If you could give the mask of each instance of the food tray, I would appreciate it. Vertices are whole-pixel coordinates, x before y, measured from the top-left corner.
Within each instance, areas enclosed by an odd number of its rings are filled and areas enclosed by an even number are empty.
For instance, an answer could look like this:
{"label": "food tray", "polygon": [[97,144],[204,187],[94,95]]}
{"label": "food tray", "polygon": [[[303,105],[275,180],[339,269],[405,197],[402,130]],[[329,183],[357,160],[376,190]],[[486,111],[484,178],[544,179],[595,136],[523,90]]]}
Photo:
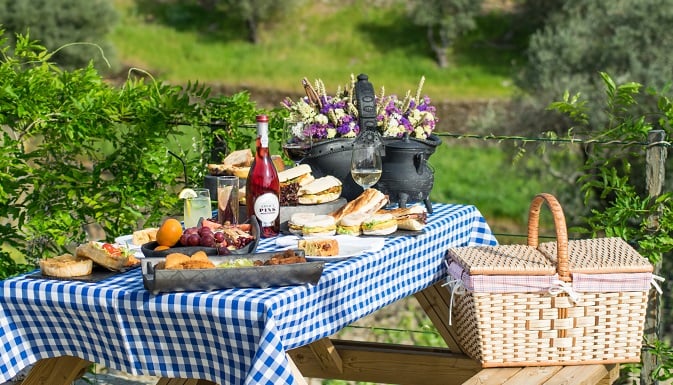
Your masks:
{"label": "food tray", "polygon": [[[312,262],[278,265],[246,267],[201,269],[177,270],[154,269],[155,265],[166,260],[164,258],[150,257],[142,260],[142,268],[143,282],[146,289],[154,294],[162,292],[205,291],[233,288],[263,288],[279,286],[301,285],[306,283],[317,284],[321,276],[324,266],[324,262]],[[214,256],[208,257],[215,265],[240,258],[265,261],[283,251],[237,255]],[[296,254],[303,255],[303,250],[295,250]]]}

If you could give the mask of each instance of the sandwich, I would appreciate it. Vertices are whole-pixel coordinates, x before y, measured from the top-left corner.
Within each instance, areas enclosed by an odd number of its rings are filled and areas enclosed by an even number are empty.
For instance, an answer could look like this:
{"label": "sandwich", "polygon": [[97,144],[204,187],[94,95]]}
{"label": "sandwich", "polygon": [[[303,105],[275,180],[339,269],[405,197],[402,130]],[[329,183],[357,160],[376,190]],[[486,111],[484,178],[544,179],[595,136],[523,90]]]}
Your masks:
{"label": "sandwich", "polygon": [[222,164],[208,164],[207,167],[211,175],[215,176],[222,175],[234,175],[245,178],[247,177],[247,173],[254,158],[251,150],[248,149],[233,151],[223,159]]}
{"label": "sandwich", "polygon": [[298,197],[299,189],[303,186],[311,182],[315,179],[312,174],[312,170],[310,166],[306,164],[301,164],[301,165],[278,172],[280,187],[280,206],[296,206],[299,204]]}
{"label": "sandwich", "polygon": [[297,235],[302,235],[302,230],[304,226],[310,223],[315,216],[315,213],[301,212],[300,213],[296,213],[292,215],[288,221],[288,229],[290,233]]}
{"label": "sandwich", "polygon": [[361,226],[363,221],[365,221],[370,215],[365,213],[355,212],[346,215],[341,219],[337,225],[337,234],[342,234],[346,235],[359,236],[362,232]]}
{"label": "sandwich", "polygon": [[299,186],[303,186],[309,183],[315,179],[312,174],[312,170],[310,166],[306,164],[300,164],[300,165],[278,172],[279,182],[281,186],[290,184],[295,183],[299,184]]}
{"label": "sandwich", "polygon": [[328,175],[317,179],[316,179],[300,188],[298,192],[298,204],[317,204],[329,202],[336,200],[341,196],[342,188],[342,182],[334,176]]}
{"label": "sandwich", "polygon": [[362,230],[363,234],[368,235],[387,235],[391,234],[397,230],[397,221],[392,214],[374,214],[365,220],[362,224]]}
{"label": "sandwich", "polygon": [[427,222],[427,210],[422,206],[417,205],[409,207],[403,208],[398,208],[390,210],[379,210],[376,214],[388,213],[394,216],[397,221],[398,229],[407,230],[418,231],[422,230]]}
{"label": "sandwich", "polygon": [[388,204],[389,200],[388,196],[378,190],[373,188],[370,188],[363,191],[359,196],[345,204],[345,205],[331,213],[329,215],[334,217],[338,223],[345,215],[353,213],[373,214]]}
{"label": "sandwich", "polygon": [[76,249],[76,255],[77,257],[90,259],[97,264],[113,271],[119,271],[126,267],[134,266],[140,262],[127,248],[117,247],[108,243],[101,244],[91,240],[90,242],[80,245]]}
{"label": "sandwich", "polygon": [[304,250],[305,255],[312,256],[337,256],[339,253],[339,244],[335,239],[331,238],[326,238],[322,239],[302,239],[298,241],[298,248]]}
{"label": "sandwich", "polygon": [[39,264],[42,275],[56,277],[68,278],[72,277],[85,276],[91,274],[93,263],[91,259],[79,257],[76,257],[70,254],[64,254],[53,258],[45,259],[40,260]]}
{"label": "sandwich", "polygon": [[313,217],[306,221],[303,225],[301,229],[301,233],[305,236],[309,237],[310,236],[316,237],[317,236],[330,236],[336,234],[336,222],[332,216],[326,215],[314,215]]}

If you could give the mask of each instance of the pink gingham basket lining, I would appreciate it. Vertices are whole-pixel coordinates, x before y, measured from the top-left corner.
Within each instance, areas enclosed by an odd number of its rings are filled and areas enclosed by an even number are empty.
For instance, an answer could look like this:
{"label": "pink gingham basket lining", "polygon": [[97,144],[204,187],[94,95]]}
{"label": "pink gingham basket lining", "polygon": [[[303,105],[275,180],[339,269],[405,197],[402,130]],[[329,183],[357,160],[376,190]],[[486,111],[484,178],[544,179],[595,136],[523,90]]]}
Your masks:
{"label": "pink gingham basket lining", "polygon": [[[478,293],[524,293],[547,292],[558,280],[558,274],[548,275],[470,275],[455,261],[448,259],[448,274],[455,280],[460,280],[467,291]],[[644,291],[649,290],[652,279],[652,273],[648,272],[635,273],[593,274],[572,273],[572,287],[575,292],[611,292]]]}

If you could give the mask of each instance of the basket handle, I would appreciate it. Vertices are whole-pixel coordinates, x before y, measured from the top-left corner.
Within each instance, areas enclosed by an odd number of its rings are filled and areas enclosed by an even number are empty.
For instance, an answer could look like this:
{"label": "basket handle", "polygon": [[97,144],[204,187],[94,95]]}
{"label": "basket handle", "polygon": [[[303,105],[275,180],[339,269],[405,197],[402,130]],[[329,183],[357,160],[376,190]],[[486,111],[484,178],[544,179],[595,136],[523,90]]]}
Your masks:
{"label": "basket handle", "polygon": [[539,244],[539,220],[542,203],[545,202],[549,208],[553,217],[557,241],[557,272],[561,281],[566,282],[571,282],[569,266],[568,249],[568,240],[566,222],[562,207],[558,201],[553,195],[546,193],[540,193],[534,197],[530,205],[528,223],[528,232],[527,245],[537,248]]}

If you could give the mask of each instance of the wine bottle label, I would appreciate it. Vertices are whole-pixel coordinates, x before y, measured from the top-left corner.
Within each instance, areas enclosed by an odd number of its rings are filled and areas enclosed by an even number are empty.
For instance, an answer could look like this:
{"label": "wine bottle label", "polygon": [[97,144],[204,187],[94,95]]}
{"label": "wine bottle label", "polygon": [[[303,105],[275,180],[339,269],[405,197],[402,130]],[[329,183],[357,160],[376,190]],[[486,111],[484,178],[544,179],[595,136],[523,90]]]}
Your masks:
{"label": "wine bottle label", "polygon": [[260,222],[262,226],[271,226],[279,215],[279,211],[280,207],[279,200],[278,196],[272,193],[266,193],[261,195],[255,200],[254,205],[254,212],[256,217]]}
{"label": "wine bottle label", "polygon": [[269,137],[264,135],[260,137],[261,146],[267,148],[268,148],[269,144]]}

